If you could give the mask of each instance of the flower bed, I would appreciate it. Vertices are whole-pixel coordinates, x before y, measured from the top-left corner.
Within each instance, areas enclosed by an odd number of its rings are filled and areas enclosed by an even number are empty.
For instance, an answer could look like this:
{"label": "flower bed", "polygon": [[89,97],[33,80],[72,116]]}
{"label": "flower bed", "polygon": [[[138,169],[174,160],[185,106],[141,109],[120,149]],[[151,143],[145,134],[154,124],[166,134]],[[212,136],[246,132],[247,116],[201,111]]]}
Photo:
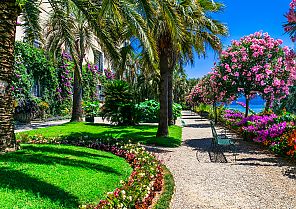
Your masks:
{"label": "flower bed", "polygon": [[42,138],[29,141],[29,143],[44,143],[65,144],[86,147],[104,151],[111,152],[116,155],[125,158],[129,162],[133,169],[133,171],[130,177],[127,181],[121,181],[123,187],[119,188],[116,188],[115,191],[108,193],[106,199],[102,200],[96,205],[81,205],[80,208],[90,209],[117,208],[124,208],[147,209],[152,203],[153,198],[155,197],[156,193],[162,190],[163,182],[163,170],[159,161],[156,160],[155,156],[148,152],[141,146],[132,144],[125,144],[118,140],[96,140],[88,141],[84,140],[78,141],[70,141],[66,140],[62,141],[49,140]]}
{"label": "flower bed", "polygon": [[296,158],[296,127],[294,122],[295,118],[293,115],[286,113],[280,116],[272,113],[253,115],[244,118],[242,113],[230,110],[227,110],[225,114],[224,113],[225,124],[232,129],[236,131],[239,130],[240,133],[244,134],[244,138],[255,142],[264,144],[265,146],[269,146],[272,151],[279,154],[283,155],[287,155],[293,158]]}

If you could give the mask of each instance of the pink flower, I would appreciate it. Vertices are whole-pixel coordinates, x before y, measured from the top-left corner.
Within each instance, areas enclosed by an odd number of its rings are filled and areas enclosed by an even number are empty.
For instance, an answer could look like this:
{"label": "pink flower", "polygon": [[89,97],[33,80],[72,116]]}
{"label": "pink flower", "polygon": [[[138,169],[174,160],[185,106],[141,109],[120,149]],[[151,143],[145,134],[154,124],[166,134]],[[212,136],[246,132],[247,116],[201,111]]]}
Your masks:
{"label": "pink flower", "polygon": [[272,71],[268,69],[265,70],[265,71],[267,75],[273,74],[272,73]]}
{"label": "pink flower", "polygon": [[236,63],[237,61],[238,60],[234,57],[230,60],[232,60],[232,62]]}

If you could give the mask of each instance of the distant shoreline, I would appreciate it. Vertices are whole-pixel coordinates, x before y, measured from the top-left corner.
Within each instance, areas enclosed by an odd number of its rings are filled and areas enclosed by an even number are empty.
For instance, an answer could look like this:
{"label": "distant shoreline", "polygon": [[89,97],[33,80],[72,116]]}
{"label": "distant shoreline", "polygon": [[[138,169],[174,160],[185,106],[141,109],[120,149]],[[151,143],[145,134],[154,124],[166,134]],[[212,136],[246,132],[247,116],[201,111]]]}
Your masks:
{"label": "distant shoreline", "polygon": [[[250,109],[257,113],[259,113],[263,111],[265,107],[265,100],[264,100],[259,96],[254,97],[256,98],[251,99],[250,104]],[[226,108],[229,109],[237,110],[241,112],[245,112],[245,108],[235,102],[241,102],[245,103],[245,97],[239,97],[237,100],[228,105],[225,105]]]}

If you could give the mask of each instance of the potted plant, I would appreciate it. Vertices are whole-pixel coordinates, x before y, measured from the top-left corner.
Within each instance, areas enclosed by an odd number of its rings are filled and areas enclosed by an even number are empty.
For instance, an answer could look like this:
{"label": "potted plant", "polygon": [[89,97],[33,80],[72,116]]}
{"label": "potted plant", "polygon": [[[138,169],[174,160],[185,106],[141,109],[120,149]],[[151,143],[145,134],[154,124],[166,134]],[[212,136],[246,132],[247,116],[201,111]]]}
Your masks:
{"label": "potted plant", "polygon": [[38,105],[34,98],[30,98],[26,99],[22,99],[18,100],[16,105],[14,117],[15,120],[21,123],[28,124],[30,123],[38,109]]}
{"label": "potted plant", "polygon": [[83,103],[83,108],[85,116],[85,121],[88,122],[92,122],[93,124],[94,120],[94,117],[98,116],[100,112],[100,102],[98,101],[87,101]]}

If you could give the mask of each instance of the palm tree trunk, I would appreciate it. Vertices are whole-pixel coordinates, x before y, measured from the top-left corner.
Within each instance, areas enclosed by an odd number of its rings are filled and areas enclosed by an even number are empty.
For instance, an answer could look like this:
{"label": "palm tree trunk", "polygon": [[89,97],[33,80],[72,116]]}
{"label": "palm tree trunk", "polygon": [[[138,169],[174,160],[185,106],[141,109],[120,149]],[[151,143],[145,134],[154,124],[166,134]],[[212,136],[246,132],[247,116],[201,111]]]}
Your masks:
{"label": "palm tree trunk", "polygon": [[168,121],[169,125],[174,125],[173,107],[173,69],[170,69],[168,73]]}
{"label": "palm tree trunk", "polygon": [[160,105],[159,122],[158,126],[157,137],[167,137],[168,135],[168,74],[169,70],[168,65],[168,59],[166,54],[162,51],[160,54],[160,80],[159,91],[160,98],[159,96]]}
{"label": "palm tree trunk", "polygon": [[16,27],[16,23],[17,19],[20,9],[16,4],[16,0],[8,0],[4,1],[1,1],[0,6],[0,151],[10,150],[16,148],[16,143],[15,139],[14,130],[13,113],[14,115],[13,99],[11,93],[11,82],[14,70],[14,48]]}
{"label": "palm tree trunk", "polygon": [[82,62],[80,66],[81,67],[75,67],[74,74],[74,83],[73,90],[74,88],[73,96],[73,100],[72,113],[71,122],[79,122],[83,120],[82,117],[82,89],[81,78],[80,74],[82,67]]}

